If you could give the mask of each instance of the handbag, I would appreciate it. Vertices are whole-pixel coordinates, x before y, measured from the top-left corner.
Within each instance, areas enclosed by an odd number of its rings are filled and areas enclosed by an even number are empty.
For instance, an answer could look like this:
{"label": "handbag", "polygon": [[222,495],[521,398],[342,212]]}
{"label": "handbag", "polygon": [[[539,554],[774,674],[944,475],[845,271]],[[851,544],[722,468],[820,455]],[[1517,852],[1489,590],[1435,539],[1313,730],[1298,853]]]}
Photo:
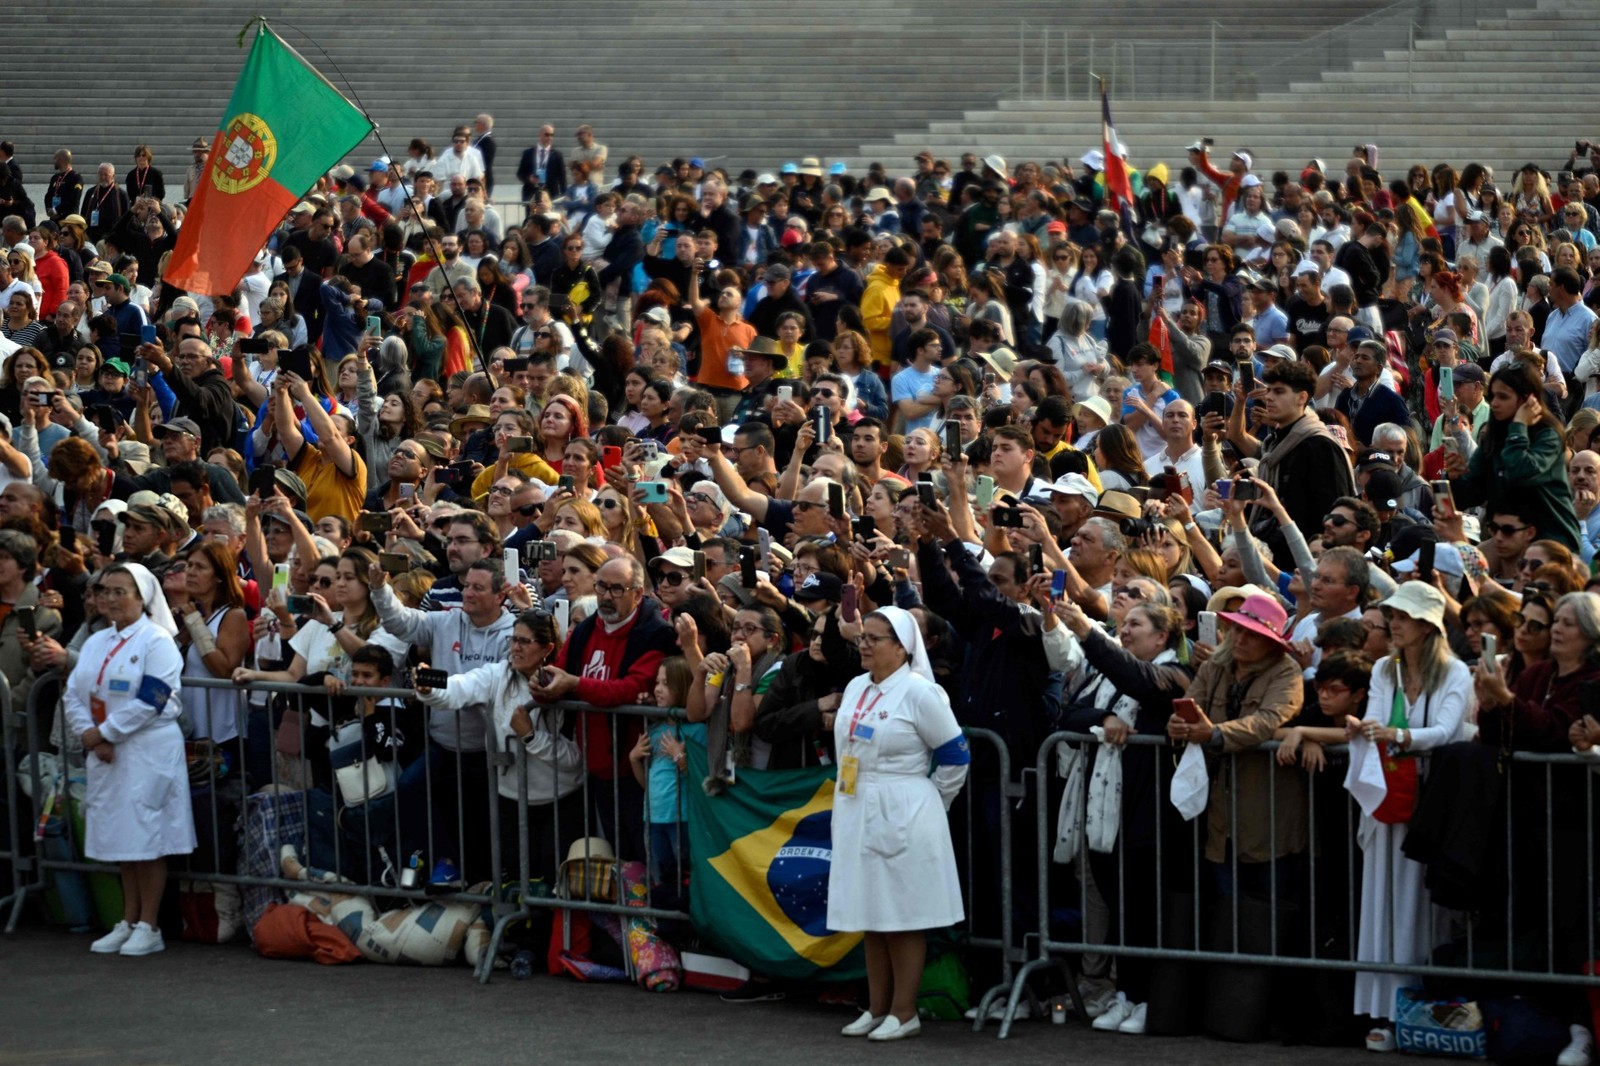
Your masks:
{"label": "handbag", "polygon": [[[1385,745],[1381,753],[1381,764],[1384,775],[1386,790],[1385,798],[1373,812],[1373,817],[1376,821],[1388,824],[1400,824],[1409,822],[1415,810],[1420,786],[1418,759],[1401,754],[1397,745]],[[1403,728],[1407,726],[1402,678],[1398,659],[1395,668],[1395,687],[1389,728]],[[1423,694],[1424,718],[1427,697]]]}
{"label": "handbag", "polygon": [[393,790],[392,764],[386,764],[375,756],[363,754],[369,749],[363,744],[361,720],[357,720],[342,727],[338,739],[344,742],[330,750],[330,760],[334,769],[335,782],[345,806],[357,806],[386,795]]}

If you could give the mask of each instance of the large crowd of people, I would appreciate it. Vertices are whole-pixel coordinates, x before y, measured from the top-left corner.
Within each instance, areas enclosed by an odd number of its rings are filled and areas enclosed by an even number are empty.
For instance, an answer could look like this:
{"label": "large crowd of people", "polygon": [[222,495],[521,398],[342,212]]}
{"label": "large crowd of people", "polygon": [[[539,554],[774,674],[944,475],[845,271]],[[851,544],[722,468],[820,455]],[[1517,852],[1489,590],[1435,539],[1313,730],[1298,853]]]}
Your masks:
{"label": "large crowd of people", "polygon": [[[1101,151],[1041,163],[921,152],[901,174],[801,159],[763,173],[612,157],[587,126],[563,149],[552,126],[497,178],[493,117],[480,114],[440,150],[418,137],[402,156],[335,168],[290,210],[231,293],[184,293],[162,276],[209,146],[165,179],[146,146],[85,182],[63,148],[36,204],[5,142],[0,265],[0,665],[18,699],[43,671],[64,671],[65,746],[88,761],[88,856],[121,864],[126,918],[94,951],[157,952],[166,858],[195,848],[183,743],[232,747],[249,788],[288,781],[324,798],[308,860],[362,882],[377,877],[379,845],[448,883],[488,878],[490,798],[514,833],[525,796],[534,875],[551,880],[589,811],[620,857],[652,860],[658,891],[692,893],[678,789],[737,790],[740,770],[836,766],[828,927],[866,933],[869,993],[845,1036],[914,1036],[926,931],[1010,906],[1034,923],[1037,863],[1085,910],[1083,936],[1112,950],[1086,960],[1082,988],[1095,1029],[1142,1034],[1155,1012],[1154,960],[1114,949],[1154,946],[1172,891],[1310,907],[1333,957],[1412,965],[1446,959],[1470,914],[1478,951],[1530,934],[1528,966],[1581,974],[1594,936],[1591,813],[1580,767],[1520,776],[1511,752],[1595,754],[1600,728],[1589,694],[1600,679],[1600,444],[1600,145],[1500,176],[1475,161],[1380,172],[1370,148],[1295,172],[1257,173],[1248,147],[1132,165],[1132,203],[1107,191]],[[383,839],[352,837],[325,753],[360,739],[372,702],[298,713],[252,683],[412,685],[411,667],[447,671],[391,712]],[[1392,1049],[1400,976],[1372,970],[1343,986],[1356,1044]],[[1003,780],[995,746],[961,739],[963,728],[997,734],[1012,767],[1030,766],[1059,729],[1099,739],[1064,746],[1050,782]],[[1561,1064],[1590,1062],[1588,1008],[1575,985],[1540,991],[1571,1033]],[[1436,863],[1446,831],[1510,841],[1452,879]],[[564,713],[562,704],[684,706],[684,723]],[[998,900],[1000,808],[1013,805],[1017,901]],[[527,780],[476,755],[523,743]],[[685,743],[708,745],[710,778],[686,782]],[[1033,818],[1049,818],[1055,854],[1034,854]],[[1168,739],[1173,758],[1127,746],[1130,735]],[[235,680],[229,693],[183,687],[185,676]]]}

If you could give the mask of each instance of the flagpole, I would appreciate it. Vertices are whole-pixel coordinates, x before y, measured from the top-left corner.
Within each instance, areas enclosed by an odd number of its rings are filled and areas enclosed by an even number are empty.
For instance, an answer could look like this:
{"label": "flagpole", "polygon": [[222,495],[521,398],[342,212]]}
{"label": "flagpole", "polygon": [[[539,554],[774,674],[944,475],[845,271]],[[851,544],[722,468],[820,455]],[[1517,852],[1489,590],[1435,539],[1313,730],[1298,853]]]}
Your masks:
{"label": "flagpole", "polygon": [[[392,161],[395,157],[383,139],[380,125],[367,108],[333,56],[313,37],[298,27],[285,21],[283,25],[299,33],[325,57],[344,83],[352,102],[372,126],[371,134],[377,141],[384,156]],[[279,35],[270,29],[266,16],[255,16],[245,27],[240,36],[240,44],[252,21],[259,23],[262,32],[270,32],[309,69],[335,92],[344,93],[303,57]],[[442,266],[445,262],[437,239],[429,233],[425,219],[416,208],[409,193],[406,198],[406,207],[414,212],[422,225],[421,234],[436,263]],[[489,377],[487,359],[480,346],[479,339],[472,329],[465,328],[479,371]],[[444,276],[447,291],[458,313],[462,313],[447,271]],[[463,316],[462,325],[467,326]]]}

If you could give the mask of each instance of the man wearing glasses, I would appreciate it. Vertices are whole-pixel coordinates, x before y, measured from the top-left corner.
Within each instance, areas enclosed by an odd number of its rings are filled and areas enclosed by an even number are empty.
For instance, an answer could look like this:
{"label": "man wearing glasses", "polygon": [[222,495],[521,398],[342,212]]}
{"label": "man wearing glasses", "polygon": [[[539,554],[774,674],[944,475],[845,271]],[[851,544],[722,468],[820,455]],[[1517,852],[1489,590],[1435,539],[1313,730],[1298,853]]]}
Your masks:
{"label": "man wearing glasses", "polygon": [[1517,583],[1525,577],[1520,564],[1529,546],[1540,537],[1538,528],[1529,519],[1529,515],[1521,510],[1501,508],[1492,512],[1483,528],[1484,534],[1492,534],[1493,555],[1486,552],[1494,568],[1492,576],[1503,583]]}
{"label": "man wearing glasses", "polygon": [[[631,705],[653,687],[658,667],[667,655],[677,653],[675,631],[663,618],[662,606],[644,594],[644,570],[637,560],[627,557],[607,561],[595,574],[596,612],[576,626],[564,647],[559,666],[551,666],[531,691],[542,702],[571,699],[602,708]],[[639,721],[600,714],[580,714],[576,728],[590,775],[590,793],[594,798],[596,815],[608,840],[614,841],[619,854],[644,854],[643,792],[628,768],[627,752],[634,746],[640,731]],[[618,796],[617,806],[612,804],[613,788]]]}
{"label": "man wearing glasses", "polygon": [[465,180],[474,178],[481,179],[485,176],[484,158],[478,149],[471,147],[470,141],[472,130],[467,126],[459,126],[453,131],[450,150],[443,153],[434,163],[432,170],[436,179],[444,183],[457,176]]}

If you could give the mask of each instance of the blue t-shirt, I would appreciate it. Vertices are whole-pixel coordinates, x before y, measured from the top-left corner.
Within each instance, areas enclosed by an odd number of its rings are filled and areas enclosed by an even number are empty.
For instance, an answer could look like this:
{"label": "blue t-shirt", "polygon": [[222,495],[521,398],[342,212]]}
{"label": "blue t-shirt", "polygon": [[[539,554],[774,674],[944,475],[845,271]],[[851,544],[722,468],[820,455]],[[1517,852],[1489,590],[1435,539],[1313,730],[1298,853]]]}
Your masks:
{"label": "blue t-shirt", "polygon": [[[896,406],[901,400],[916,400],[919,396],[932,392],[940,369],[936,365],[925,372],[919,370],[912,364],[892,375],[891,384],[891,399]],[[921,428],[931,428],[939,413],[936,408],[921,415],[904,420],[906,433]]]}
{"label": "blue t-shirt", "polygon": [[707,730],[705,724],[689,724],[667,720],[658,720],[651,725],[648,735],[652,754],[648,774],[648,794],[646,816],[651,824],[670,824],[688,818],[679,811],[678,792],[679,775],[673,761],[660,755],[658,746],[661,736],[674,735],[685,742],[692,741],[704,745],[707,739]]}

